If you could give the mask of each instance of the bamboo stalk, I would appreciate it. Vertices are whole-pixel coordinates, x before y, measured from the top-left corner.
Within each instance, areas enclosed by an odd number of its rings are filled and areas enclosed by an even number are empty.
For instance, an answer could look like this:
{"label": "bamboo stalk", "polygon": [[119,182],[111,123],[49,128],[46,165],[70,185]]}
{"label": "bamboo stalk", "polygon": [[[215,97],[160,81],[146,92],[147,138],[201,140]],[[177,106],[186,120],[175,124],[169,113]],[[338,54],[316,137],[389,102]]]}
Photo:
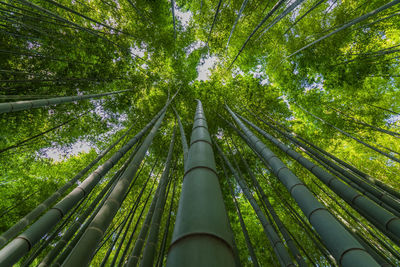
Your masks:
{"label": "bamboo stalk", "polygon": [[287,189],[299,205],[301,209],[315,229],[320,234],[326,245],[341,266],[353,266],[356,261],[363,266],[379,266],[373,258],[369,255],[358,241],[349,233],[345,230],[335,218],[322,204],[318,202],[309,190],[283,163],[280,159],[257,138],[239,119],[227,106],[229,112],[247,137],[249,138],[255,150],[261,155],[263,160],[271,167],[274,173]]}
{"label": "bamboo stalk", "polygon": [[301,109],[312,116],[317,119],[331,127],[335,129],[344,135],[350,138],[351,138],[361,144],[375,151],[392,160],[400,163],[400,159],[393,156],[371,145],[359,139],[337,127],[330,123],[315,115],[298,105]]}
{"label": "bamboo stalk", "polygon": [[167,221],[165,227],[165,229],[161,245],[160,246],[160,250],[157,262],[156,267],[162,267],[163,265],[164,258],[165,254],[165,249],[170,228],[171,216],[174,204],[174,200],[176,189],[177,181],[177,177],[175,177],[174,182],[172,194],[170,201],[170,205],[168,215]]}
{"label": "bamboo stalk", "polygon": [[155,124],[129,165],[117,183],[116,186],[102,207],[70,254],[64,262],[62,266],[69,267],[69,266],[74,267],[80,265],[89,265],[92,256],[104,235],[104,234],[114,218],[122,203],[124,194],[126,193],[128,185],[130,184],[133,177],[136,173],[148,149],[160,126],[165,115],[165,110]]}
{"label": "bamboo stalk", "polygon": [[246,119],[238,115],[236,115],[253,128],[264,137],[269,140],[285,153],[297,161],[317,177],[321,181],[334,191],[334,192],[352,206],[356,206],[361,212],[362,215],[374,218],[374,220],[380,224],[379,227],[391,232],[400,240],[400,218],[394,215],[371,200],[367,198],[342,182],[334,176],[324,170],[323,169],[289,147],[285,145]]}
{"label": "bamboo stalk", "polygon": [[0,113],[14,112],[23,110],[27,110],[33,108],[37,108],[52,105],[77,101],[88,99],[97,98],[114,94],[118,94],[132,90],[123,90],[121,91],[109,92],[105,93],[88,95],[72,96],[53,98],[37,100],[25,101],[14,102],[4,103],[0,103]]}
{"label": "bamboo stalk", "polygon": [[[111,263],[111,266],[114,266],[117,259],[123,243],[124,243],[127,234],[133,219],[136,213],[136,211],[139,207],[141,198],[147,185],[149,180],[150,180],[151,176],[149,175],[145,182],[146,183],[142,186],[138,196],[136,198],[134,204],[133,204],[127,217],[125,217],[124,221],[121,228],[120,229],[117,234],[118,235],[113,236],[113,240],[114,239],[101,263],[100,267],[106,266],[107,261],[112,251],[116,250]],[[139,176],[144,165],[144,163],[143,162],[142,166],[135,179],[130,185],[128,190],[125,195],[127,196],[135,183],[135,181]],[[119,239],[119,237],[125,227],[126,225],[126,228],[117,248],[118,249],[114,249],[115,245]],[[157,162],[155,162],[153,166],[154,167],[155,166]],[[152,186],[151,191],[151,193],[153,188]],[[154,182],[153,185],[154,187]]]}
{"label": "bamboo stalk", "polygon": [[179,128],[180,130],[181,140],[183,152],[184,162],[184,167],[187,160],[188,150],[188,146],[186,137],[183,126],[180,119],[179,115],[175,109],[173,108],[174,111],[177,119]]}
{"label": "bamboo stalk", "polygon": [[279,261],[281,266],[295,266],[283,242],[271,223],[271,220],[266,218],[264,214],[262,213],[260,208],[252,194],[243,179],[235,169],[216,142],[214,140],[214,144],[218,152],[223,160],[230,170],[238,184],[239,184],[243,192],[247,199],[250,203],[254,210],[257,216],[272,247]]}
{"label": "bamboo stalk", "polygon": [[257,258],[252,244],[244,221],[242,215],[241,211],[236,199],[235,195],[233,191],[231,182],[229,181],[225,166],[223,163],[222,166],[224,171],[226,182],[227,180],[229,190],[238,216],[239,222],[241,226],[243,235],[244,236],[246,245],[253,264],[255,267],[259,267],[258,259]]}
{"label": "bamboo stalk", "polygon": [[[278,216],[261,186],[257,180],[254,174],[251,170],[246,160],[245,160],[233,141],[232,142],[237,150],[240,157],[245,166],[248,175],[256,188],[260,193],[262,199],[264,203],[276,224],[279,230],[285,239],[286,243],[295,259],[300,266],[306,267],[307,265],[299,251],[296,245],[288,232],[287,228],[285,226]],[[233,157],[236,167],[240,172],[236,161]]]}
{"label": "bamboo stalk", "polygon": [[394,0],[370,12],[352,20],[333,31],[308,44],[299,49],[288,56],[285,58],[287,59],[295,55],[321,41],[333,35],[338,32],[348,28],[355,24],[356,24],[370,17],[399,3],[400,3],[400,0]]}
{"label": "bamboo stalk", "polygon": [[[109,159],[105,163],[100,166],[86,179],[76,188],[42,216],[23,233],[18,237],[12,241],[0,251],[0,265],[11,265],[15,262],[30,250],[32,246],[38,242],[42,236],[52,229],[57,223],[76,203],[93,189],[104,175],[121,159],[124,155],[145,133],[165,111],[169,103],[169,101],[166,106],[134,137],[124,146]],[[4,238],[3,240],[9,240]]]}
{"label": "bamboo stalk", "polygon": [[166,263],[166,267],[207,266],[235,266],[234,251],[232,241],[232,237],[220,187],[219,185],[211,143],[206,120],[201,103],[202,102],[198,101],[191,138],[191,142],[183,182],[178,211],[175,223],[174,231]]}
{"label": "bamboo stalk", "polygon": [[155,212],[153,216],[152,215],[151,225],[144,249],[142,259],[140,263],[140,267],[153,266],[154,264],[154,259],[160,226],[160,224],[164,210],[165,201],[166,197],[165,193],[167,186],[172,157],[173,150],[175,142],[176,126],[174,127],[167,158],[165,164],[165,168],[163,173],[160,179],[160,187],[159,196],[156,203],[155,208]]}
{"label": "bamboo stalk", "polygon": [[[269,117],[276,125],[284,129],[286,133],[282,131],[278,128],[267,122],[258,117],[261,121],[272,128],[276,131],[281,134],[287,138],[291,137],[295,139],[291,140],[297,145],[297,144],[301,146],[307,150],[307,146],[301,145],[301,141],[296,143],[296,138],[307,144],[309,146],[317,150],[335,161],[344,167],[361,177],[365,180],[374,184],[387,193],[388,193],[394,198],[400,201],[400,193],[391,187],[385,184],[373,177],[361,171],[355,167],[338,158],[332,154],[315,145],[311,142],[297,134],[292,132],[287,128],[273,120],[271,117]],[[338,169],[336,170],[347,177],[352,176],[352,174],[345,170],[341,171]],[[249,112],[253,114],[253,112]]]}
{"label": "bamboo stalk", "polygon": [[[80,179],[93,167],[111,150],[129,133],[133,126],[123,135],[119,139],[106,149],[103,151],[82,170],[70,180],[66,184],[60,188],[53,194],[26,215],[10,228],[6,231],[0,236],[0,247],[4,246],[10,239],[16,236],[23,228],[27,226],[37,218],[51,205],[61,196],[74,185]],[[134,145],[133,141],[126,149]],[[100,166],[97,170],[101,170]]]}

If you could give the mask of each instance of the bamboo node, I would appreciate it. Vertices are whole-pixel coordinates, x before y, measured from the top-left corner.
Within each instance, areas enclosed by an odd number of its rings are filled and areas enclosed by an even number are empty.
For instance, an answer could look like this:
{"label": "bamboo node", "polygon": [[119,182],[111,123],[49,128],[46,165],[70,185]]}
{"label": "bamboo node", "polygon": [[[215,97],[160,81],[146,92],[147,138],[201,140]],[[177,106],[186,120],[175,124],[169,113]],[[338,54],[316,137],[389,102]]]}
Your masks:
{"label": "bamboo node", "polygon": [[50,209],[57,210],[60,214],[62,218],[64,216],[64,212],[59,208],[55,207],[53,207]]}
{"label": "bamboo node", "polygon": [[276,176],[280,177],[279,176],[279,174],[282,169],[289,169],[285,166],[284,166],[280,168],[276,171]]}
{"label": "bamboo node", "polygon": [[90,229],[92,229],[100,233],[102,237],[104,234],[103,230],[98,227],[92,226],[90,227],[89,228],[88,226],[87,231]]}
{"label": "bamboo node", "polygon": [[327,209],[328,208],[323,208],[325,207],[321,208],[318,208],[313,210],[308,216],[308,220],[311,221],[311,217],[314,213],[315,212],[320,211],[318,210],[323,210],[329,212]]}
{"label": "bamboo node", "polygon": [[395,220],[400,220],[400,218],[396,217],[394,217],[390,219],[385,225],[385,229],[388,230],[389,230],[388,227],[389,229],[389,224]]}
{"label": "bamboo node", "polygon": [[304,187],[306,186],[302,183],[298,183],[294,185],[289,189],[289,192],[292,196],[292,190],[297,186],[304,186]]}
{"label": "bamboo node", "polygon": [[364,197],[360,194],[358,194],[354,197],[353,198],[351,201],[353,204],[355,200],[360,197]]}
{"label": "bamboo node", "polygon": [[32,247],[32,245],[28,238],[27,238],[23,236],[19,236],[15,238],[17,239],[21,239],[27,242],[28,246],[28,252]]}
{"label": "bamboo node", "polygon": [[333,175],[330,180],[329,178],[329,181],[327,181],[327,185],[330,186],[332,181],[336,179]]}
{"label": "bamboo node", "polygon": [[319,167],[315,164],[310,168],[310,172],[312,172],[315,167]]}
{"label": "bamboo node", "polygon": [[88,193],[84,190],[86,189],[84,189],[80,186],[79,186],[77,187],[76,188],[76,189],[80,189],[83,193],[84,196]]}
{"label": "bamboo node", "polygon": [[365,249],[359,248],[351,248],[346,250],[341,254],[341,255],[339,259],[339,265],[342,266],[342,261],[345,254],[351,251],[355,250],[359,250],[363,251],[367,253]]}
{"label": "bamboo node", "polygon": [[184,180],[186,176],[190,171],[191,171],[198,168],[202,168],[212,171],[218,178],[218,175],[215,170],[209,167],[205,166],[195,166],[187,170],[186,171],[183,177]]}
{"label": "bamboo node", "polygon": [[192,128],[192,133],[195,129],[199,128],[203,128],[207,130],[208,133],[208,128],[206,126],[202,125],[198,125],[198,126]]}
{"label": "bamboo node", "polygon": [[201,117],[196,118],[194,121],[202,119],[200,120],[203,120],[207,122],[205,118]]}
{"label": "bamboo node", "polygon": [[191,146],[196,143],[199,142],[204,142],[210,145],[211,147],[212,145],[208,140],[202,139],[196,139],[198,140],[194,140],[191,144],[190,142],[190,146]]}

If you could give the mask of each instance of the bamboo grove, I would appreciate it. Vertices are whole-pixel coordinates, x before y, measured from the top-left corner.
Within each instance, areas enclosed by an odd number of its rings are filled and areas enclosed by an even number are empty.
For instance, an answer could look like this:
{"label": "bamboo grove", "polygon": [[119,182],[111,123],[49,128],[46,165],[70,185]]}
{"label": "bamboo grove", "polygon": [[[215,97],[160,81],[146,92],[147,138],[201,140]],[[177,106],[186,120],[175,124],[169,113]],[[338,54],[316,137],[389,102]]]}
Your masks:
{"label": "bamboo grove", "polygon": [[281,266],[400,266],[400,101],[399,86],[400,1],[354,1],[308,0],[244,1],[204,0],[193,1],[97,0],[86,1],[46,0],[3,0],[0,6],[0,266]]}

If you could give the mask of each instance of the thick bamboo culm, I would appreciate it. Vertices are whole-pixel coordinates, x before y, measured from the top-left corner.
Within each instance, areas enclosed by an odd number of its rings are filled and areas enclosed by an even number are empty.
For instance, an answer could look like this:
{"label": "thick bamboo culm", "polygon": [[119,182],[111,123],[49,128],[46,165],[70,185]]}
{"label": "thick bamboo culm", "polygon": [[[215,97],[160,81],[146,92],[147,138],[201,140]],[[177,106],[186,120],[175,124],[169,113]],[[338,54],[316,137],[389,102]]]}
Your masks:
{"label": "thick bamboo culm", "polygon": [[[155,186],[157,180],[155,178],[151,187],[150,191],[147,196],[144,203],[143,202],[142,208],[136,222],[134,227],[130,235],[127,243],[124,249],[117,266],[121,266],[126,263],[125,258],[127,254],[128,254],[130,250],[130,246],[132,242],[137,229],[138,229],[140,223],[144,212],[148,202],[150,200],[151,196],[156,197],[157,191],[153,194],[153,190]],[[150,178],[153,174],[153,170],[148,174]],[[155,177],[159,177],[159,172],[158,172]]]}
{"label": "thick bamboo culm", "polygon": [[272,168],[273,172],[277,177],[285,186],[292,196],[296,201],[310,222],[323,239],[326,245],[341,266],[354,266],[355,263],[365,266],[379,266],[373,258],[369,255],[358,241],[349,233],[342,226],[328,210],[320,203],[316,199],[304,184],[284,165],[282,161],[255,136],[227,106],[229,112],[251,142],[252,146],[260,155],[265,162]]}
{"label": "thick bamboo culm", "polygon": [[[63,250],[61,254],[59,254],[52,265],[53,266],[60,266],[68,256],[79,240],[80,238],[86,230],[89,225],[97,214],[110,194],[111,194],[112,190],[109,190],[101,202],[92,213],[91,215],[80,228],[79,230],[71,241],[67,244],[65,249]],[[137,150],[140,146],[138,146],[132,154],[126,163],[126,166],[119,171],[118,175],[118,179],[120,178],[123,172],[126,168],[133,158],[134,155],[136,154]],[[107,239],[106,237],[103,241],[102,245],[99,246],[94,254],[98,251]],[[116,230],[121,226],[122,222],[114,229]],[[114,183],[112,189],[115,187],[116,183]],[[153,166],[152,170],[154,169],[156,162]],[[112,235],[111,234],[107,236],[109,237],[108,238]],[[110,232],[112,232],[111,229]]]}
{"label": "thick bamboo culm", "polygon": [[[106,266],[107,261],[114,250],[115,252],[112,262],[111,261],[111,266],[114,266],[117,259],[123,243],[124,243],[126,237],[129,229],[137,210],[140,206],[142,197],[149,181],[152,175],[149,175],[146,180],[144,185],[140,186],[142,187],[131,208],[128,214],[124,219],[123,223],[120,228],[117,234],[113,237],[114,239],[101,263],[100,267]],[[135,185],[135,181],[140,174],[140,170],[135,179],[130,185],[128,190],[125,195],[128,195],[130,191],[133,187]],[[152,192],[155,183],[155,179],[151,188],[150,193]],[[115,250],[115,246],[118,240],[120,242],[118,246]],[[124,230],[124,235],[120,238],[120,236]],[[141,165],[144,166],[144,163]],[[125,227],[125,232],[124,229]]]}
{"label": "thick bamboo culm", "polygon": [[188,154],[183,183],[173,235],[168,254],[166,265],[167,267],[206,266],[235,266],[235,259],[231,233],[222,195],[219,184],[217,175],[211,141],[206,120],[201,102],[198,100],[192,131],[190,147]]}
{"label": "thick bamboo culm", "polygon": [[[284,129],[284,132],[278,128],[264,120],[263,120],[256,115],[261,121],[286,137],[286,136],[290,136],[301,141],[305,143],[312,148],[318,151],[332,159],[344,167],[348,169],[362,178],[377,186],[381,189],[392,195],[392,196],[398,200],[400,200],[400,193],[391,187],[380,181],[361,171],[355,167],[349,164],[330,153],[315,145],[311,142],[307,140],[299,135],[292,132],[281,124],[280,124],[275,121],[268,115],[269,119],[273,121],[276,125]],[[253,114],[255,112],[250,112]],[[297,142],[294,143],[297,145]],[[300,145],[300,141],[298,144]],[[303,148],[306,146],[302,146]]]}
{"label": "thick bamboo culm", "polygon": [[374,219],[381,226],[378,226],[391,232],[400,239],[400,222],[399,218],[369,199],[365,197],[341,181],[331,174],[327,172],[289,147],[285,145],[243,117],[238,116],[263,136],[273,143],[284,152],[297,161],[333,190],[338,195],[351,205],[357,207],[361,212],[363,214]]}

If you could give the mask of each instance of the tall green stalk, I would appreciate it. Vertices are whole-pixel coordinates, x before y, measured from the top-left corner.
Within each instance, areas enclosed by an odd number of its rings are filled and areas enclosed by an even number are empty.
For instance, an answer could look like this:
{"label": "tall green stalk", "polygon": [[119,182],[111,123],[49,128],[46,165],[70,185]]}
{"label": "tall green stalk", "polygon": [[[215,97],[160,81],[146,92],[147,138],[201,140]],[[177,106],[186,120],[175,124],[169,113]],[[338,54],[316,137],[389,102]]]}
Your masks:
{"label": "tall green stalk", "polygon": [[311,12],[321,4],[327,0],[320,0],[317,2],[308,10],[302,15],[300,17],[296,17],[296,20],[290,26],[283,34],[284,36],[287,33],[299,22]]}
{"label": "tall green stalk", "polygon": [[385,152],[369,144],[350,134],[337,127],[330,123],[315,115],[298,105],[303,111],[309,114],[313,117],[319,120],[325,124],[335,129],[344,135],[369,148],[392,160],[400,163],[400,158],[397,158],[388,153]]}
{"label": "tall green stalk", "polygon": [[298,6],[304,2],[304,0],[297,0],[294,2],[284,10],[284,11],[274,18],[274,20],[263,28],[261,31],[261,33],[258,39],[262,37],[265,33],[277,23],[281,20],[288,14],[292,11]]}
{"label": "tall green stalk", "polygon": [[[20,147],[33,140],[59,128],[65,125],[67,125],[71,122],[78,119],[85,115],[86,115],[91,111],[95,109],[94,107],[93,109],[85,112],[67,120],[51,128],[34,135],[27,138],[7,147],[3,148],[0,149],[0,153],[2,153],[8,151],[8,150]],[[0,216],[1,218],[1,214]]]}
{"label": "tall green stalk", "polygon": [[244,221],[238,204],[230,182],[227,175],[224,164],[222,164],[224,171],[226,180],[228,183],[228,187],[231,194],[232,199],[238,216],[239,222],[241,226],[243,235],[245,239],[245,242],[253,264],[255,267],[259,267],[258,259],[257,258],[252,244]]}
{"label": "tall green stalk", "polygon": [[109,92],[105,93],[88,95],[70,96],[45,99],[37,100],[23,101],[4,103],[0,103],[0,114],[2,113],[13,112],[35,108],[64,103],[66,103],[88,99],[97,98],[114,94],[118,94],[132,90],[123,90],[121,91]]}
{"label": "tall green stalk", "polygon": [[205,116],[203,110],[201,102],[198,101],[192,132],[191,141],[182,188],[172,241],[170,246],[166,264],[167,267],[206,266],[234,266],[235,263],[231,232],[229,228],[229,224],[217,175],[211,141]]}
{"label": "tall green stalk", "polygon": [[58,227],[54,230],[53,230],[51,234],[49,233],[45,240],[42,240],[39,247],[33,252],[31,253],[27,259],[23,261],[20,265],[22,267],[30,266],[31,264],[43,250],[47,248],[50,243],[57,237],[61,234],[62,229],[72,221],[75,216],[75,220],[80,214],[79,213],[81,212],[85,205],[82,205],[83,203],[88,201],[89,197],[87,196],[81,200],[69,213],[60,223]]}
{"label": "tall green stalk", "polygon": [[400,218],[399,218],[380,206],[376,203],[358,192],[341,181],[331,174],[312,162],[264,131],[248,120],[238,115],[244,121],[264,137],[269,140],[285,153],[297,161],[317,177],[321,181],[334,191],[337,195],[344,199],[349,205],[357,207],[361,212],[362,215],[371,217],[378,223],[377,227],[382,228],[393,233],[397,237],[400,239]]}
{"label": "tall green stalk", "polygon": [[[115,182],[112,188],[112,189],[108,191],[106,195],[101,201],[94,211],[93,211],[91,215],[79,229],[79,230],[74,237],[69,243],[67,243],[64,249],[61,254],[58,255],[51,267],[59,267],[64,261],[78,242],[80,238],[86,230],[89,225],[95,217],[111,193],[113,188],[114,188],[116,184]],[[130,157],[130,159],[126,162],[126,166],[123,167],[118,175],[119,175],[119,179],[123,172],[131,161],[134,155],[135,155],[137,151],[136,148],[134,152]],[[95,253],[96,254],[97,252],[108,239],[113,234],[109,234],[108,237],[104,239],[102,244],[98,247]],[[115,231],[121,226],[122,222],[119,224],[117,223],[118,226],[114,229],[109,231],[109,232],[113,232]],[[156,164],[154,164],[151,172],[149,173],[151,174]],[[137,146],[137,150],[139,147],[141,146]]]}
{"label": "tall green stalk", "polygon": [[352,234],[355,239],[363,245],[363,246],[366,250],[377,262],[380,266],[392,266],[386,261],[378,251],[371,247],[371,244],[364,239],[365,238],[360,237],[359,233],[352,227],[348,226],[350,225],[348,221],[341,214],[336,207],[332,207],[323,199],[318,195],[316,194],[317,198],[323,203],[330,208],[344,228],[346,228],[348,232]]}
{"label": "tall green stalk", "polygon": [[[391,195],[391,197],[400,200],[400,193],[391,187],[363,172],[353,166],[338,158],[332,154],[315,145],[311,142],[297,134],[293,132],[281,124],[272,119],[269,115],[268,118],[275,123],[279,127],[284,129],[284,131],[280,130],[279,128],[268,122],[256,115],[252,111],[248,110],[248,111],[265,124],[272,128],[279,133],[296,144],[297,145],[310,152],[324,162],[329,165],[328,161],[323,159],[324,157],[316,156],[318,155],[317,151],[330,158],[336,162],[349,170],[363,179],[377,186],[382,190]],[[334,164],[336,167],[330,166],[340,173],[345,176],[353,180],[358,180],[353,174],[346,170]],[[309,148],[301,142],[303,142],[311,147]],[[386,198],[384,193],[380,197]],[[312,150],[315,149],[316,151]]]}
{"label": "tall green stalk", "polygon": [[[241,159],[244,164],[248,175],[256,188],[259,192],[264,203],[276,224],[279,230],[283,236],[290,251],[299,265],[305,267],[307,265],[299,251],[296,245],[285,226],[278,216],[261,186],[256,178],[254,174],[251,170],[247,162],[244,158],[234,143],[233,143],[238,152]],[[237,168],[239,170],[236,160],[233,158]]]}
{"label": "tall green stalk", "polygon": [[248,0],[243,0],[242,4],[239,11],[237,15],[234,23],[230,32],[230,35],[229,35],[227,43],[225,48],[226,50],[229,46],[230,41],[237,24],[242,14],[242,13],[248,2]]}
{"label": "tall green stalk", "polygon": [[133,127],[132,125],[127,131],[124,135],[123,135],[115,142],[105,150],[100,153],[93,161],[70,180],[62,187],[60,188],[54,193],[19,221],[0,236],[0,247],[7,243],[10,239],[16,236],[21,230],[32,222],[44,211],[69,189],[81,178],[94,166],[112,149],[128,134]]}
{"label": "tall green stalk", "polygon": [[230,69],[243,51],[246,46],[249,42],[250,40],[255,34],[263,25],[281,6],[281,5],[285,3],[285,0],[278,0],[277,2],[272,8],[261,21],[254,29],[251,34],[247,37],[246,41],[245,41],[233,60],[230,64],[228,68],[229,69]]}
{"label": "tall green stalk", "polygon": [[370,12],[352,20],[347,23],[346,23],[339,28],[333,31],[306,45],[294,52],[285,58],[289,58],[295,55],[321,41],[331,36],[356,24],[366,19],[395,5],[400,3],[400,0],[394,0]]}
{"label": "tall green stalk", "polygon": [[143,253],[143,257],[139,267],[154,266],[154,258],[156,250],[157,243],[161,220],[164,209],[166,196],[165,194],[168,180],[171,163],[172,155],[174,146],[176,127],[174,127],[167,158],[165,164],[165,168],[163,173],[160,179],[160,189],[155,208],[155,212],[153,216],[151,221],[151,225]]}
{"label": "tall green stalk", "polygon": [[[133,238],[135,234],[140,222],[146,207],[149,200],[153,194],[152,194],[156,181],[156,179],[154,179],[152,186],[149,193],[148,194],[144,203],[143,203],[141,211],[136,221],[134,228],[131,233],[128,241],[121,256],[117,266],[119,267],[123,265],[125,262],[125,257],[128,252],[129,252],[130,246],[133,240]],[[149,176],[150,178],[153,174],[154,173],[150,172]],[[159,176],[159,172],[154,176],[157,177]],[[153,197],[156,196],[157,192],[157,188],[156,191]],[[150,206],[150,210],[152,209]]]}
{"label": "tall green stalk", "polygon": [[158,267],[162,267],[164,259],[165,253],[165,249],[170,228],[171,216],[174,205],[174,198],[176,190],[177,181],[176,174],[175,176],[172,194],[170,201],[170,205],[169,208],[167,221],[165,227],[164,233],[161,245],[160,244],[160,249],[158,258],[157,262],[155,266]]}
{"label": "tall green stalk", "polygon": [[169,102],[135,137],[134,137],[110,158],[105,163],[100,166],[87,178],[83,182],[48,211],[19,236],[12,241],[0,251],[0,266],[3,265],[7,266],[15,263],[24,255],[48,232],[55,226],[68,211],[72,208],[87,194],[89,194],[101,179],[125,154],[147,131],[163,113],[164,115]]}
{"label": "tall green stalk", "polygon": [[398,138],[400,138],[400,133],[384,129],[367,123],[354,117],[343,111],[328,105],[327,106],[327,107],[333,110],[342,115],[346,118],[348,118],[344,120],[351,121],[357,125],[359,124],[365,126],[366,126],[375,130],[389,135]]}
{"label": "tall green stalk", "polygon": [[110,195],[79,241],[63,264],[62,266],[68,267],[83,266],[87,266],[90,262],[92,256],[96,249],[96,247],[100,242],[104,234],[114,218],[122,203],[125,194],[143,159],[148,149],[160,126],[165,115],[165,110],[162,115],[158,119],[131,162],[121,177]]}
{"label": "tall green stalk", "polygon": [[216,10],[212,24],[210,30],[208,34],[206,45],[207,46],[208,46],[211,36],[215,23],[216,23],[217,19],[220,9],[222,2],[222,0],[219,0]]}
{"label": "tall green stalk", "polygon": [[[294,133],[294,137],[296,137],[300,140],[304,142],[311,147],[319,151],[323,154],[329,157],[344,167],[350,170],[354,173],[371,183],[377,186],[399,200],[400,198],[400,192],[371,176],[361,171],[353,166],[338,158],[332,154],[320,148],[309,141]],[[286,129],[284,129],[288,132],[291,132]]]}
{"label": "tall green stalk", "polygon": [[261,209],[257,203],[251,192],[246,184],[243,179],[235,169],[216,142],[214,142],[216,148],[222,158],[230,170],[243,192],[248,201],[249,201],[255,212],[274,251],[279,261],[281,266],[295,266],[282,240],[275,230],[269,219],[262,213]]}
{"label": "tall green stalk", "polygon": [[107,198],[107,192],[111,187],[120,177],[122,173],[126,168],[133,157],[130,157],[124,164],[121,168],[113,177],[102,190],[92,202],[72,225],[65,232],[62,237],[52,249],[45,257],[39,265],[41,267],[47,266],[59,255],[62,250],[68,243],[74,235],[79,229],[87,218],[95,209],[99,203],[104,197]]}
{"label": "tall green stalk", "polygon": [[329,165],[324,162],[319,158],[313,154],[306,150],[303,151],[307,154],[307,155],[318,163],[335,176],[337,177],[352,187],[359,192],[363,194],[371,200],[373,201],[397,217],[400,217],[400,213],[394,209],[390,206],[380,200],[369,192],[365,190],[353,182],[345,176],[337,171]]}
{"label": "tall green stalk", "polygon": [[277,196],[281,198],[282,200],[281,205],[296,222],[302,229],[303,227],[303,232],[307,235],[314,245],[321,253],[325,258],[328,263],[332,266],[337,266],[337,265],[334,259],[331,255],[330,253],[325,247],[321,239],[303,218],[297,212],[283,197],[281,194],[280,195],[276,189]]}
{"label": "tall green stalk", "polygon": [[152,200],[141,229],[139,235],[138,235],[136,240],[135,245],[130,255],[129,255],[127,263],[123,266],[137,266],[144,243],[145,239],[147,235],[150,223],[154,213],[155,208],[159,194],[160,186],[158,186]]}
{"label": "tall green stalk", "polygon": [[316,199],[306,186],[291,172],[279,158],[256,137],[227,106],[227,109],[249,140],[254,148],[265,162],[270,166],[274,174],[283,184],[298,204],[305,215],[324,241],[327,247],[331,252],[333,256],[337,259],[338,263],[344,267],[357,265],[360,266],[379,266],[376,262],[366,251],[358,241],[349,233],[343,227],[329,211],[320,203]]}
{"label": "tall green stalk", "polygon": [[[141,189],[138,196],[137,196],[135,201],[131,208],[130,212],[128,214],[125,218],[123,223],[120,229],[117,234],[113,236],[113,240],[111,245],[110,245],[105,257],[103,259],[100,266],[102,267],[106,265],[107,262],[109,257],[113,251],[115,251],[112,262],[111,261],[111,266],[114,266],[122,246],[125,240],[126,236],[128,232],[133,219],[135,217],[136,211],[139,208],[141,199],[145,189],[151,177],[151,175],[149,175],[144,185],[141,186]],[[114,248],[124,228],[125,228],[125,230],[117,248],[117,249]],[[135,181],[133,181],[128,190],[126,194],[127,196],[135,183]],[[137,178],[140,174],[140,170],[139,172],[136,176]],[[142,166],[143,168],[144,164],[143,162]],[[152,187],[150,191],[152,191]]]}
{"label": "tall green stalk", "polygon": [[398,252],[394,253],[392,253],[396,250],[393,250],[391,246],[388,246],[387,242],[385,241],[375,233],[371,230],[371,227],[368,227],[363,223],[353,214],[343,205],[334,197],[325,190],[319,185],[313,181],[314,184],[326,195],[338,206],[338,209],[335,209],[346,213],[355,223],[350,224],[352,225],[353,230],[356,229],[360,232],[363,230],[369,234],[373,238],[373,242],[367,242],[369,246],[375,246],[374,250],[375,249],[381,248],[383,247],[387,249],[392,255],[398,259]]}
{"label": "tall green stalk", "polygon": [[183,151],[184,162],[184,166],[187,161],[188,151],[188,146],[186,137],[183,126],[180,119],[178,112],[174,109],[173,109],[176,115],[177,121],[178,121],[178,125],[180,130],[181,138],[182,147]]}

